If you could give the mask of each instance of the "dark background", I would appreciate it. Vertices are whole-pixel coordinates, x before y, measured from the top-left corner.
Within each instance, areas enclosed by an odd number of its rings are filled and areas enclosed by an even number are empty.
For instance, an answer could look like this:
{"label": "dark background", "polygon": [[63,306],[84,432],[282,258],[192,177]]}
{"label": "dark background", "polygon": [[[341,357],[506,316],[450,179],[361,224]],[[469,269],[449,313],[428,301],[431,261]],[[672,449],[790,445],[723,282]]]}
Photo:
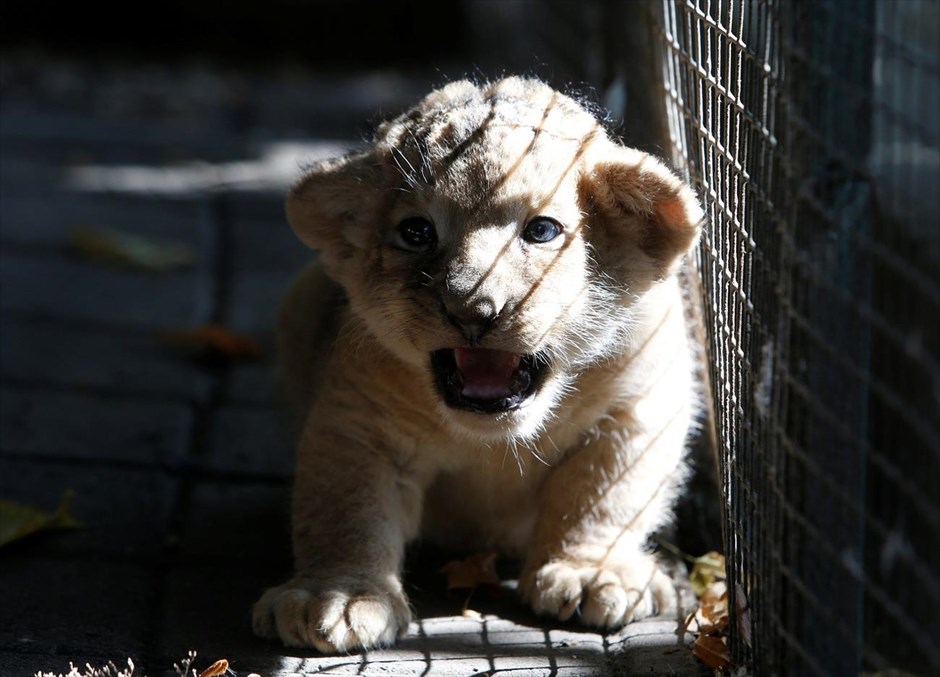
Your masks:
{"label": "dark background", "polygon": [[[0,37],[7,48],[40,47],[62,56],[102,59],[159,60],[179,62],[195,57],[209,58],[243,67],[293,62],[338,71],[381,65],[385,67],[425,67],[430,63],[458,59],[467,53],[471,40],[466,30],[468,3],[404,0],[399,2],[274,0],[265,2],[234,1],[218,2],[171,0],[158,3],[66,3],[49,0],[6,4]],[[489,3],[498,14],[497,2]]]}

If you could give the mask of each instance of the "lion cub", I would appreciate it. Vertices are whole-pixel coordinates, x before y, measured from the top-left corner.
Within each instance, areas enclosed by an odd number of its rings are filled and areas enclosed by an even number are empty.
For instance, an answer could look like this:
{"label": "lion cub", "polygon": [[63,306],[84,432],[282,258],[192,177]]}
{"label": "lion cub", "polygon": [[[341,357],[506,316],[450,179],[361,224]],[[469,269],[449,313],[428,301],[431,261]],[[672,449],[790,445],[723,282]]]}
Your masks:
{"label": "lion cub", "polygon": [[319,262],[302,273],[286,300],[279,333],[285,376],[306,422],[299,443],[293,510],[295,576],[265,593],[254,607],[253,628],[260,635],[332,653],[389,644],[406,631],[412,615],[399,578],[405,545],[418,537],[470,551],[495,550],[524,559],[520,593],[536,612],[611,628],[674,604],[673,587],[644,546],[650,533],[665,523],[684,476],[684,447],[694,405],[692,367],[676,268],[697,238],[703,215],[692,191],[652,156],[617,144],[581,105],[536,80],[509,78],[491,84],[451,83],[379,129],[368,150],[316,166],[302,177],[287,199],[287,218],[302,241],[320,252]]}

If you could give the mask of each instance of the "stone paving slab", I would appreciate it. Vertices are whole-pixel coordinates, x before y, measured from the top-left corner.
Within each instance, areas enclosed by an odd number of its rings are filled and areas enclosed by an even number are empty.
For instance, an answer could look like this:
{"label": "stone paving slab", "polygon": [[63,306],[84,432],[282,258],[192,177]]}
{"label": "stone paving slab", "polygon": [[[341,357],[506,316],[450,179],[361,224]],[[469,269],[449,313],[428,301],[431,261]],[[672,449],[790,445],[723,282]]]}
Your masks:
{"label": "stone paving slab", "polygon": [[[32,200],[48,200],[50,188],[64,178],[66,173],[61,163],[31,152],[28,146],[15,154],[12,147],[16,145],[10,142],[7,136],[0,135],[0,143],[4,151],[0,154],[0,175],[3,187],[0,208],[7,202],[21,199]],[[0,221],[0,229],[7,225]],[[6,216],[5,208],[0,213]]]}
{"label": "stone paving slab", "polygon": [[294,446],[287,433],[286,419],[277,411],[269,407],[234,405],[223,405],[214,413],[207,453],[199,456],[195,461],[197,466],[223,473],[233,473],[282,479],[286,481],[293,476],[294,462]]}
{"label": "stone paving slab", "polygon": [[26,541],[22,545],[47,557],[61,557],[63,571],[68,570],[74,556],[95,554],[106,558],[151,557],[159,553],[166,544],[171,508],[176,488],[174,480],[158,470],[116,468],[102,465],[49,462],[40,463],[0,455],[0,496],[54,512],[66,490],[75,492],[71,512],[85,527],[36,535],[44,541],[34,547]]}
{"label": "stone paving slab", "polygon": [[273,380],[274,376],[274,367],[269,363],[237,365],[230,371],[225,384],[222,396],[223,402],[235,404],[248,404],[270,406],[277,406],[278,398]]}
{"label": "stone paving slab", "polygon": [[122,463],[152,464],[177,461],[186,454],[192,432],[193,418],[191,406],[180,402],[144,400],[121,396],[53,391],[45,389],[22,389],[0,388],[0,428],[3,432],[0,447],[3,453],[35,458],[53,457],[76,460],[101,460]]}
{"label": "stone paving slab", "polygon": [[160,674],[159,670],[168,670],[191,650],[198,651],[202,667],[219,658],[227,658],[240,677],[252,671],[268,676],[267,667],[276,664],[283,652],[282,648],[255,636],[251,630],[250,617],[251,605],[271,582],[284,579],[288,568],[282,563],[255,561],[249,563],[226,559],[226,551],[219,551],[212,559],[182,560],[167,570],[161,602],[155,610],[157,621],[156,645],[152,649],[149,675]]}
{"label": "stone paving slab", "polygon": [[77,261],[69,256],[6,255],[0,253],[0,285],[6,290],[0,298],[0,311],[17,311],[42,316],[60,317],[66,320],[90,321],[139,329],[184,328],[207,322],[210,318],[212,287],[208,271],[202,270],[155,274],[147,272],[114,270]]}
{"label": "stone paving slab", "polygon": [[[391,648],[336,656],[322,656],[293,649],[278,649],[273,654],[253,645],[249,651],[228,655],[233,668],[276,676],[320,674],[361,675],[428,675],[432,677],[474,675],[569,675],[573,676],[610,675],[619,642],[595,633],[555,628],[536,631],[492,615],[471,620],[457,617],[426,618],[410,624],[408,635]],[[677,650],[674,624],[653,620],[638,623],[647,638],[655,636],[660,643],[635,672],[617,674],[677,674],[669,668],[672,658],[667,652]],[[205,652],[207,661],[220,653]]]}
{"label": "stone paving slab", "polygon": [[239,330],[256,333],[271,332],[275,326],[282,299],[295,275],[315,257],[314,252],[302,244],[286,222],[282,212],[270,214],[266,210],[260,214],[257,206],[244,203],[246,211],[242,213],[237,206],[230,209],[233,221],[231,232],[232,269],[233,274],[225,310],[226,322]]}
{"label": "stone paving slab", "polygon": [[16,553],[5,554],[0,571],[0,587],[3,591],[3,603],[0,612],[0,650],[68,656],[96,656],[114,660],[143,654],[155,600],[156,576],[152,568],[144,564],[107,559],[90,558],[52,559],[27,555],[25,547]]}
{"label": "stone paving slab", "polygon": [[[227,569],[232,563],[245,560],[255,562],[279,562],[285,571],[290,569],[290,488],[288,484],[237,483],[220,480],[199,481],[192,487],[179,538],[178,561],[200,562],[208,559],[214,561],[220,569]],[[267,587],[279,581],[272,579],[263,582]]]}
{"label": "stone paving slab", "polygon": [[10,151],[25,147],[39,150],[38,156],[55,160],[68,166],[78,160],[111,164],[130,163],[164,163],[189,158],[197,158],[218,162],[232,159],[238,151],[228,143],[228,137],[211,118],[202,118],[197,125],[165,121],[161,124],[143,119],[124,119],[118,114],[109,119],[95,113],[81,114],[71,110],[53,110],[15,103],[5,104],[3,114],[0,118],[0,133]]}
{"label": "stone paving slab", "polygon": [[160,394],[169,397],[204,401],[208,396],[212,379],[210,372],[197,368],[160,344],[152,332],[136,333],[119,332],[105,327],[77,327],[65,325],[50,318],[40,319],[18,317],[10,315],[0,315],[0,377],[7,383],[13,382],[60,386],[85,390],[103,389],[112,392]]}
{"label": "stone paving slab", "polygon": [[611,658],[608,668],[612,677],[620,676],[665,675],[677,677],[710,676],[716,674],[695,658],[688,644],[678,644],[675,632],[675,623],[668,623],[656,632],[644,632],[629,636],[621,642],[612,645]]}
{"label": "stone paving slab", "polygon": [[[214,223],[210,203],[207,199],[171,200],[150,200],[117,195],[106,196],[62,191],[56,186],[44,186],[38,195],[25,195],[18,191],[4,191],[0,205],[0,237],[5,245],[37,245],[66,247],[71,231],[77,228],[108,229],[145,237],[183,242],[192,247],[200,258],[207,260],[215,243]],[[7,186],[9,177],[3,176],[3,186]],[[48,178],[48,167],[43,167]]]}
{"label": "stone paving slab", "polygon": [[295,270],[286,270],[281,272],[239,274],[231,284],[229,295],[224,314],[226,324],[239,331],[256,334],[268,331],[276,325],[281,301],[295,274]]}
{"label": "stone paving slab", "polygon": [[287,223],[279,200],[267,199],[264,203],[277,205],[277,210],[265,209],[260,215],[251,211],[262,211],[243,201],[229,206],[232,221],[231,232],[232,241],[231,254],[233,271],[237,274],[248,274],[260,272],[277,272],[290,275],[304,267],[315,255],[313,251],[303,244]]}

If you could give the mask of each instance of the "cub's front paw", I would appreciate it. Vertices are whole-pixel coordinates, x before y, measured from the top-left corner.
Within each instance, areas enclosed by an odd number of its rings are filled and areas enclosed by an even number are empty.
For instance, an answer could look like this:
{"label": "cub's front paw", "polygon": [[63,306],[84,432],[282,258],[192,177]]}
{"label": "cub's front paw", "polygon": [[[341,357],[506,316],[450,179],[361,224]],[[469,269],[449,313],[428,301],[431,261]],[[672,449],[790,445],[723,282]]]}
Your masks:
{"label": "cub's front paw", "polygon": [[577,611],[582,624],[603,628],[614,628],[644,617],[674,612],[676,603],[676,593],[671,579],[661,571],[652,557],[644,553],[638,553],[632,560],[599,566],[587,563],[564,560],[556,560],[534,568],[527,567],[520,580],[520,589],[524,598],[538,614],[554,616],[564,621],[569,620]]}
{"label": "cub's front paw", "polygon": [[257,635],[272,639],[279,639],[288,647],[314,647],[324,653],[344,652],[390,645],[406,631],[411,618],[411,611],[398,581],[385,585],[376,582],[343,580],[334,582],[296,577],[284,585],[267,590],[255,605],[253,612],[253,629]]}

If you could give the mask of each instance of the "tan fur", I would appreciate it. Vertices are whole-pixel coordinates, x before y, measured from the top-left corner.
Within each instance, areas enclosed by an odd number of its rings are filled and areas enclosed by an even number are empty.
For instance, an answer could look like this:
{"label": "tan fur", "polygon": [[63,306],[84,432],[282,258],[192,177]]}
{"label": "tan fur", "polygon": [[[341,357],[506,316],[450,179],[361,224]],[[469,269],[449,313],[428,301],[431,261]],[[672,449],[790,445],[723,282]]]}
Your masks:
{"label": "tan fur", "polygon": [[[280,330],[285,374],[299,410],[308,412],[299,443],[293,519],[296,577],[266,592],[254,608],[254,631],[290,644],[337,652],[389,643],[406,631],[411,616],[399,578],[405,543],[419,537],[471,551],[494,548],[525,559],[520,591],[533,610],[567,620],[579,608],[582,623],[611,628],[670,606],[673,588],[644,548],[648,535],[665,523],[684,474],[684,445],[693,412],[692,368],[676,267],[697,238],[702,215],[693,193],[655,158],[616,144],[578,103],[533,80],[510,78],[489,85],[456,82],[431,94],[411,111],[381,127],[368,151],[312,168],[290,193],[287,219],[304,242],[320,251],[320,261],[302,274],[285,303]],[[478,341],[481,347],[521,353],[544,352],[551,360],[550,377],[532,401],[518,410],[486,415],[447,407],[436,390],[429,361],[432,350],[467,346],[468,340],[445,315],[497,312],[495,326]],[[440,240],[433,257],[394,248],[396,224],[415,215],[432,221]],[[522,228],[536,215],[553,217],[565,227],[562,236],[540,245],[522,241]],[[349,302],[333,325],[321,308],[336,296],[326,275],[338,282]]]}

